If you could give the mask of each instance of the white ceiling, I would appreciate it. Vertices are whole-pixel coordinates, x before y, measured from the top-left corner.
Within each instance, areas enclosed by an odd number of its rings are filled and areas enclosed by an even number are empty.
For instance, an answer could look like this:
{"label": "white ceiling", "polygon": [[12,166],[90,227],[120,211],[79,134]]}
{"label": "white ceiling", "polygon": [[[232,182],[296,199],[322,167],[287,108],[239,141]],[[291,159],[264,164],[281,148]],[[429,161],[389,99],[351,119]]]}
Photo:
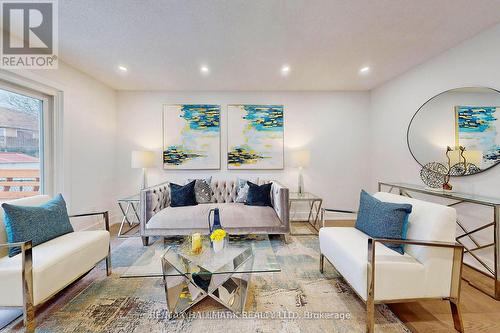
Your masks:
{"label": "white ceiling", "polygon": [[[362,90],[370,89],[465,40],[500,21],[500,0],[226,0],[142,0],[59,0],[59,42],[61,59],[116,89],[131,90]],[[284,78],[279,72],[283,63],[291,66],[290,74]],[[363,66],[371,66],[372,70],[368,75],[360,76],[357,71]],[[210,74],[205,76],[200,74],[200,65],[209,65]],[[117,72],[117,65],[125,65],[129,69],[126,75]]]}

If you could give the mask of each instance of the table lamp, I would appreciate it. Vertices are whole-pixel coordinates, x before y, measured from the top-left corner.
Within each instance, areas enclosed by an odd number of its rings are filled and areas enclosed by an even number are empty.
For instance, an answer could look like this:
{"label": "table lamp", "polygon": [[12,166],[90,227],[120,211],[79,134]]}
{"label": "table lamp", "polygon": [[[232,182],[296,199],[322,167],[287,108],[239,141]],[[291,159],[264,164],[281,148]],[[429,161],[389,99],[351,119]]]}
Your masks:
{"label": "table lamp", "polygon": [[304,168],[308,167],[310,162],[310,151],[308,150],[298,150],[294,152],[292,152],[292,162],[295,167],[298,167],[299,171],[298,180],[298,193],[299,195],[303,195],[305,193],[304,186],[303,176],[302,172]]}
{"label": "table lamp", "polygon": [[142,169],[142,179],[141,190],[147,188],[147,181],[146,168],[150,168],[154,166],[154,153],[150,151],[132,151],[131,158],[131,168],[138,168]]}

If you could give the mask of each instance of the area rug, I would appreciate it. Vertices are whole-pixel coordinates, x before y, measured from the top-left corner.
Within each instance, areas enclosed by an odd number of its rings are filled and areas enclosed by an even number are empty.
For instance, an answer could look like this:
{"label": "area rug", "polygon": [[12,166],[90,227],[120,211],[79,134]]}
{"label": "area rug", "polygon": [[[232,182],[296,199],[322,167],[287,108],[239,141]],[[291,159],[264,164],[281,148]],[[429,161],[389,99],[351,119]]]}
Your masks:
{"label": "area rug", "polygon": [[[333,268],[325,262],[325,271],[322,275],[319,270],[318,236],[292,236],[290,244],[284,244],[280,238],[273,238],[271,242],[281,267],[281,273],[254,274],[252,278],[245,309],[248,316],[235,318],[222,307],[207,298],[195,306],[190,313],[182,318],[168,320],[162,279],[156,278],[120,278],[121,274],[145,251],[139,238],[131,238],[123,241],[113,252],[113,273],[111,278],[101,274],[85,289],[65,305],[48,316],[38,325],[37,332],[57,332],[61,333],[80,332],[128,333],[137,332],[260,332],[365,332],[365,306]],[[394,314],[384,305],[376,305],[376,332],[410,332]]]}

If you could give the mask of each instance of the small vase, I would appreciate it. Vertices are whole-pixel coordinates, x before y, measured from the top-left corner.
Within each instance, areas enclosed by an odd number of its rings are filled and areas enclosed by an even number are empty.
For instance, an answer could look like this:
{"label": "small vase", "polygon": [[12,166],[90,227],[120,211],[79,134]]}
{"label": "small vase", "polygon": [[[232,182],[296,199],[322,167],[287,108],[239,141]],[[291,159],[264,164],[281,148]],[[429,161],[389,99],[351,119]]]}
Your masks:
{"label": "small vase", "polygon": [[224,239],[217,241],[213,241],[213,247],[215,253],[216,251],[216,253],[220,251],[224,248]]}

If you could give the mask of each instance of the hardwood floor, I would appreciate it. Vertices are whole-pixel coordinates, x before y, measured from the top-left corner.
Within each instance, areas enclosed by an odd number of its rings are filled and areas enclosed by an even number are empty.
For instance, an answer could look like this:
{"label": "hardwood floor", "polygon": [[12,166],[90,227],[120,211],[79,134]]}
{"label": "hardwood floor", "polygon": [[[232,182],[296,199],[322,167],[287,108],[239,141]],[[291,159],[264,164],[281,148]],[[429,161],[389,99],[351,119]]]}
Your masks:
{"label": "hardwood floor", "polygon": [[[493,290],[493,280],[469,268],[464,266],[463,273],[463,278],[461,286],[461,299],[460,303],[463,321],[466,332],[477,333],[482,332],[495,333],[500,332],[500,302],[480,291],[469,284],[466,280],[470,279],[485,286],[490,286],[489,290]],[[414,332],[429,332],[436,333],[455,332],[453,325],[449,303],[446,301],[425,301],[421,302],[392,304],[388,307]]]}
{"label": "hardwood floor", "polygon": [[[467,333],[500,333],[500,302],[471,286],[466,280],[470,280],[492,290],[494,281],[469,268],[464,267],[463,273],[464,279],[461,285],[461,307],[464,325]],[[405,324],[412,332],[431,333],[440,333],[455,332],[453,325],[449,303],[445,301],[425,301],[409,303],[400,303],[388,305],[391,309]],[[68,302],[94,280],[96,276],[104,274],[104,267],[98,270],[94,270],[68,287],[57,296],[37,309],[37,319],[41,321]],[[111,228],[112,235],[112,248],[117,246],[124,240],[115,238],[119,227],[114,224]],[[19,319],[16,325],[11,325],[10,329],[2,330],[0,332],[22,332],[23,328]],[[346,221],[346,226],[350,224]]]}

